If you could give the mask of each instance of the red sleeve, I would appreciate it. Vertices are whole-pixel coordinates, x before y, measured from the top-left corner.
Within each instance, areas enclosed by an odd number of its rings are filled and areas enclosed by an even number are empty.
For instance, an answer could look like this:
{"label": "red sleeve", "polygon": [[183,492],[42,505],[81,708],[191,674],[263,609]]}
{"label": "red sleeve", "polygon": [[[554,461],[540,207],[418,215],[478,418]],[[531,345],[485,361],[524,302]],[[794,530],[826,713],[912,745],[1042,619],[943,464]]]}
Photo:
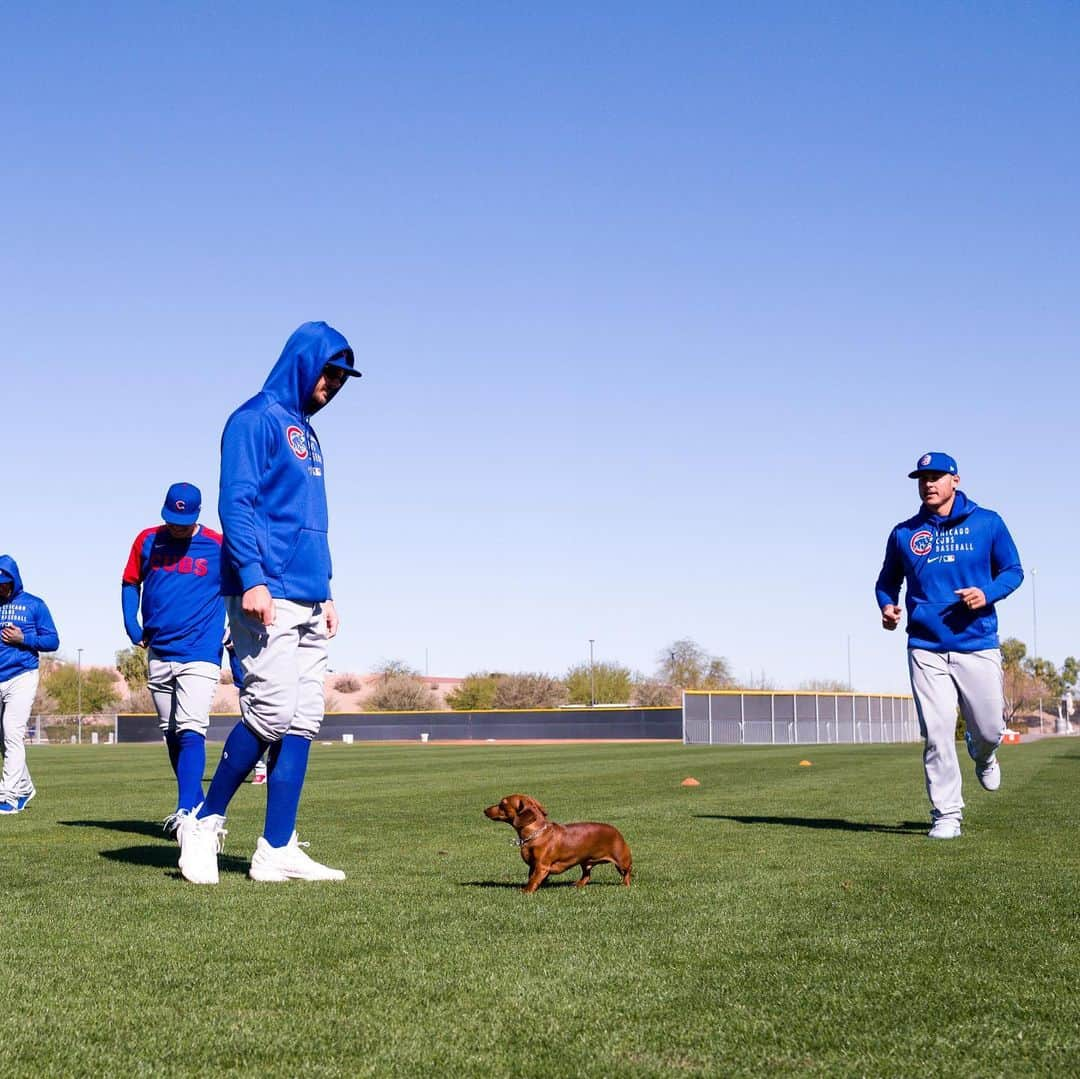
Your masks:
{"label": "red sleeve", "polygon": [[148,537],[154,535],[158,530],[156,526],[142,530],[136,538],[133,544],[124,570],[122,579],[124,584],[141,585],[144,578],[143,569],[143,552]]}
{"label": "red sleeve", "polygon": [[223,544],[223,535],[215,530],[203,526],[200,531],[202,535],[215,542],[220,546]]}

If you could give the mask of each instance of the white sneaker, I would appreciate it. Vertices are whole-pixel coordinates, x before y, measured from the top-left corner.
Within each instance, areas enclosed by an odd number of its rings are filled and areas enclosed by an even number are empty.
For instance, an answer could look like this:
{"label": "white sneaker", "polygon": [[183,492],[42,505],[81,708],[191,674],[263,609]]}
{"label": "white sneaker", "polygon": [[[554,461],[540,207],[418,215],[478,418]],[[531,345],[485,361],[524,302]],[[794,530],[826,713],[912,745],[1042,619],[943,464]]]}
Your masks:
{"label": "white sneaker", "polygon": [[211,815],[201,819],[195,816],[196,810],[184,816],[177,831],[177,837],[180,847],[179,868],[184,878],[195,884],[217,884],[219,880],[217,856],[223,849],[223,837],[228,833],[224,827],[225,817],[220,815]]}
{"label": "white sneaker", "polygon": [[991,756],[990,760],[981,765],[977,763],[975,768],[976,776],[983,788],[988,791],[996,791],[1001,785],[1001,769],[995,755]]}
{"label": "white sneaker", "polygon": [[343,871],[320,864],[308,856],[300,847],[308,847],[307,843],[300,843],[294,830],[287,845],[280,848],[271,847],[263,837],[259,837],[249,872],[251,879],[261,882],[282,882],[292,879],[319,881],[344,880],[346,876]]}
{"label": "white sneaker", "polygon": [[933,825],[928,834],[928,838],[942,840],[953,839],[961,837],[961,826],[959,821],[951,818],[939,818]]}

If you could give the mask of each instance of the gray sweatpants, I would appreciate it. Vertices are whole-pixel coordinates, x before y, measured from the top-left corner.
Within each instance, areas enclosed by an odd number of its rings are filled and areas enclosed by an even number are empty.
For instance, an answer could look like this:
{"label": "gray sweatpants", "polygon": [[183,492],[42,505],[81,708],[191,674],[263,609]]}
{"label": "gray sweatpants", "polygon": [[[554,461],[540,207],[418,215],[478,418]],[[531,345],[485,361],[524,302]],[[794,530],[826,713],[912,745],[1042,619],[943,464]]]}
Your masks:
{"label": "gray sweatpants", "polygon": [[226,603],[235,653],[245,673],[239,699],[241,713],[246,725],[262,738],[274,743],[290,733],[314,740],[324,717],[324,680],[328,658],[328,639],[322,603],[302,603],[275,598],[275,622],[267,628],[243,614],[240,597],[227,597]]}
{"label": "gray sweatpants", "polygon": [[151,651],[148,660],[148,684],[159,719],[159,727],[164,735],[172,731],[195,731],[205,737],[209,723],[209,714],[218,684],[221,671],[220,665],[205,661],[181,662],[160,659]]}
{"label": "gray sweatpants", "polygon": [[925,746],[923,759],[927,790],[934,819],[949,818],[960,821],[964,804],[961,791],[961,772],[955,736],[957,706],[964,718],[976,763],[983,763],[991,757],[1000,743],[1005,730],[1002,660],[998,648],[969,652],[936,652],[914,648],[908,651],[911,685]]}
{"label": "gray sweatpants", "polygon": [[0,782],[0,801],[14,804],[17,799],[33,793],[34,787],[26,762],[25,739],[28,724],[39,680],[39,669],[25,671],[6,681],[0,682],[0,726],[3,736],[3,767]]}

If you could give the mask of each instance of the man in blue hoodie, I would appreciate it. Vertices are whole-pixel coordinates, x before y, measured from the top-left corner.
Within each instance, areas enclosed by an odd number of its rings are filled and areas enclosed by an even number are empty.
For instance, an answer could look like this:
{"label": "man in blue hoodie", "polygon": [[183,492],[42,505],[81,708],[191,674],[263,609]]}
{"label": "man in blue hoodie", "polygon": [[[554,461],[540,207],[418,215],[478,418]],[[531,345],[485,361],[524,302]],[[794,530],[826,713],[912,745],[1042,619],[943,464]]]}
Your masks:
{"label": "man in blue hoodie", "polygon": [[218,883],[218,860],[228,804],[264,751],[268,751],[267,805],[264,829],[252,858],[250,876],[257,881],[342,880],[345,873],[314,861],[301,848],[294,828],[312,740],[319,731],[324,711],[323,679],[327,665],[327,641],[337,633],[338,617],[330,592],[331,565],[322,452],[309,418],[326,405],[356,371],[348,340],[324,322],[310,322],[294,331],[260,392],[237,409],[228,420],[223,434],[219,510],[224,535],[222,581],[233,644],[244,675],[240,693],[241,720],[230,733],[202,807],[182,821],[179,831],[181,874],[193,883]]}
{"label": "man in blue hoodie", "polygon": [[917,480],[922,507],[915,516],[897,525],[890,534],[875,591],[884,629],[896,630],[903,615],[897,601],[905,579],[910,681],[924,739],[924,768],[933,821],[929,838],[952,839],[960,837],[963,802],[955,736],[957,706],[965,720],[967,748],[982,787],[993,792],[1001,785],[1001,770],[995,753],[1005,731],[1002,664],[994,605],[1014,591],[1024,579],[1017,549],[1002,519],[993,511],[977,506],[960,491],[957,463],[948,453],[932,452],[922,455],[909,477]]}
{"label": "man in blue hoodie", "polygon": [[17,564],[10,556],[2,555],[0,559],[0,704],[0,725],[3,731],[3,768],[0,780],[0,813],[13,814],[23,810],[36,793],[26,762],[25,736],[39,680],[39,652],[54,652],[59,646],[59,638],[51,615],[44,601],[24,590]]}
{"label": "man in blue hoodie", "polygon": [[198,524],[202,501],[201,491],[194,484],[183,482],[170,485],[160,514],[165,523],[141,530],[134,541],[122,577],[121,596],[125,630],[134,645],[148,649],[148,683],[177,783],[177,809],[165,819],[164,830],[174,838],[182,819],[203,801],[203,776],[206,762],[205,743],[213,697],[219,683],[225,613],[221,593],[221,534]]}

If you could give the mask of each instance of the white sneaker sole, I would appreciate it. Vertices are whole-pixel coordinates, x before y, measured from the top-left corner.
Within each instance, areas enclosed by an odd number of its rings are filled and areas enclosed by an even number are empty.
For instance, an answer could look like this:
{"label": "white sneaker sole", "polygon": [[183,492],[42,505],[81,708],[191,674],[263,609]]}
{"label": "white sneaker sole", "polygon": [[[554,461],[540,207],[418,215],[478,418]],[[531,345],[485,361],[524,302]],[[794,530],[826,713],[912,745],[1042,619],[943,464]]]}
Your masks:
{"label": "white sneaker sole", "polygon": [[342,881],[346,879],[344,872],[329,870],[326,874],[310,875],[299,873],[293,873],[274,867],[252,865],[248,872],[251,880],[263,883],[280,883],[292,880],[315,881]]}
{"label": "white sneaker sole", "polygon": [[207,870],[198,871],[200,869],[187,866],[186,867],[182,858],[178,865],[183,878],[193,884],[208,885],[215,885],[219,883],[219,875],[216,870],[212,873]]}

